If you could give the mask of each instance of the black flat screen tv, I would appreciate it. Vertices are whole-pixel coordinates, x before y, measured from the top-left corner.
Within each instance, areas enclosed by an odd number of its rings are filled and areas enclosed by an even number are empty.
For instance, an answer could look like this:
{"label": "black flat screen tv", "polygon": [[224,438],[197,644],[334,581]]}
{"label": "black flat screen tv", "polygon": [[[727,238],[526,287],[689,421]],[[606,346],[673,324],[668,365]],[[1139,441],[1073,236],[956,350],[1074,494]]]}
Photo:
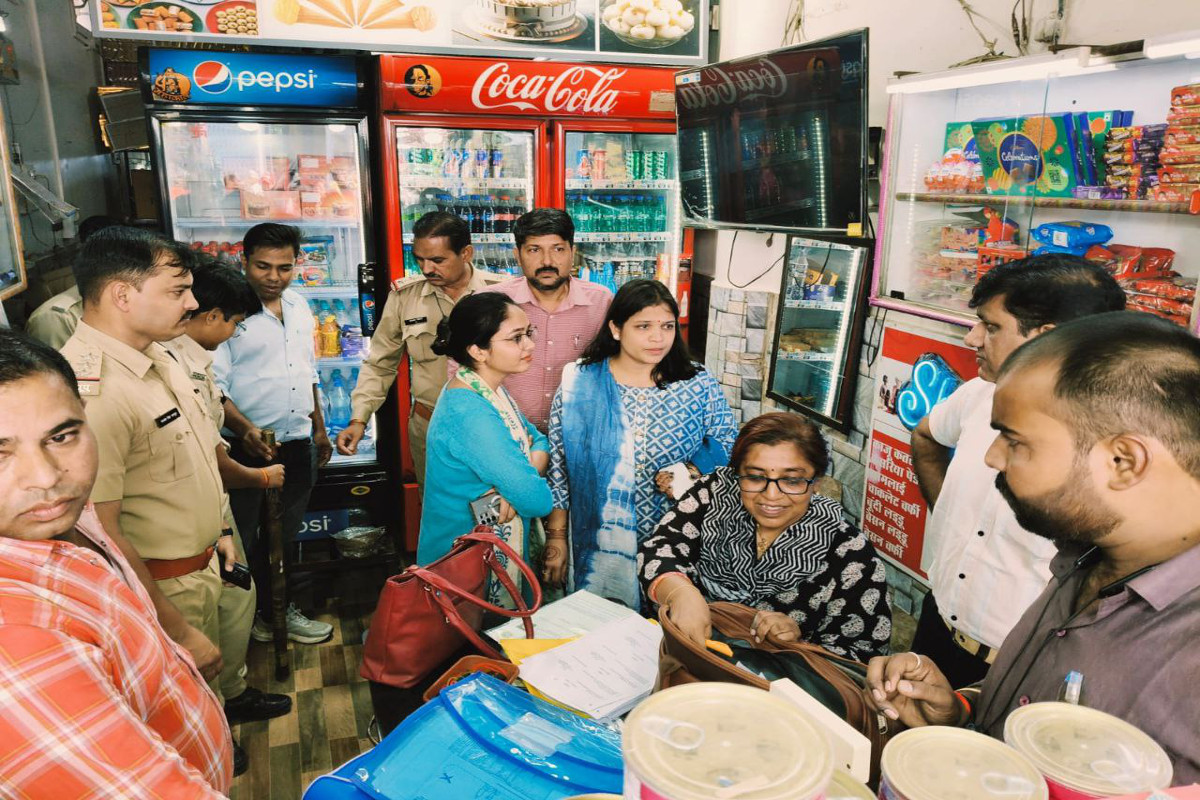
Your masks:
{"label": "black flat screen tv", "polygon": [[714,64],[677,73],[675,89],[679,134],[679,162],[685,224],[696,227],[845,233],[849,226],[863,223],[866,211],[867,163],[867,86],[868,30],[862,29],[764,54]]}

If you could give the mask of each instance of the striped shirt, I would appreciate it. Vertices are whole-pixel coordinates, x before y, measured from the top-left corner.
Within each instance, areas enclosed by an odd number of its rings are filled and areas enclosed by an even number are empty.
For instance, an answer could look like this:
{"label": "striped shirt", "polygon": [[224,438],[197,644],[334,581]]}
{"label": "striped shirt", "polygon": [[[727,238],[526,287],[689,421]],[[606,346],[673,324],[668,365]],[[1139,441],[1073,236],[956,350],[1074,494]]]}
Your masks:
{"label": "striped shirt", "polygon": [[725,601],[786,614],[798,625],[803,639],[820,645],[835,654],[864,661],[887,652],[892,628],[885,569],[867,538],[843,517],[840,503],[820,495],[813,495],[807,513],[781,533],[760,558],[756,549],[756,523],[744,506],[734,471],[722,466],[698,480],[660,522],[654,534],[639,546],[638,573],[645,591],[660,577],[673,572],[685,575],[709,601]]}
{"label": "striped shirt", "polygon": [[536,301],[525,277],[517,277],[482,290],[504,293],[524,310],[536,332],[533,359],[528,372],[507,376],[504,384],[523,414],[542,432],[547,431],[552,401],[560,384],[564,367],[578,359],[599,331],[612,300],[612,293],[602,286],[576,278],[570,279],[568,295],[553,313],[546,312]]}
{"label": "striped shirt", "polygon": [[108,561],[92,550],[59,540],[25,541],[0,537],[0,798],[122,798],[126,800],[217,797],[228,791],[232,778],[231,735],[221,707],[198,672],[188,652],[170,640],[157,621],[153,605],[130,565],[104,532],[90,505],[77,523],[77,531],[98,546]]}

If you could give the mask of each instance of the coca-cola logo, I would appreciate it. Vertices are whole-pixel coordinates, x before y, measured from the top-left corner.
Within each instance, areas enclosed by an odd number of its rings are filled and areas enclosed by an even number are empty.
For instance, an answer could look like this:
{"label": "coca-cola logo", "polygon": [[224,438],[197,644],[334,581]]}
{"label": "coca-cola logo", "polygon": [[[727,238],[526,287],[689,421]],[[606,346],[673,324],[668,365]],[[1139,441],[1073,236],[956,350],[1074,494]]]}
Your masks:
{"label": "coca-cola logo", "polygon": [[704,71],[702,81],[695,85],[677,86],[677,97],[680,104],[689,109],[694,109],[720,105],[733,105],[739,102],[760,98],[768,99],[781,97],[786,93],[788,81],[786,74],[779,65],[769,59],[760,59],[755,62],[734,67],[712,67]]}
{"label": "coca-cola logo", "polygon": [[556,75],[533,75],[512,71],[513,64],[498,61],[480,74],[472,89],[471,98],[474,105],[481,110],[508,108],[530,111],[606,114],[616,109],[620,93],[612,85],[627,72],[621,69],[586,66],[574,66]]}

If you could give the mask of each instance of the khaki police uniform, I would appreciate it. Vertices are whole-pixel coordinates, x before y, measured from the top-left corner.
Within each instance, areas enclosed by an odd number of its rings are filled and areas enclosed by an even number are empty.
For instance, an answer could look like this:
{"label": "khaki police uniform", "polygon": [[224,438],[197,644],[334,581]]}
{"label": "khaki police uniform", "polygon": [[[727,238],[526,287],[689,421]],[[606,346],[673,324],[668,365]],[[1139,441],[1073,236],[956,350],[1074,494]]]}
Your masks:
{"label": "khaki police uniform", "polygon": [[83,304],[78,288],[73,287],[52,297],[37,308],[29,317],[25,329],[30,336],[56,349],[61,349],[73,333],[83,313]]}
{"label": "khaki police uniform", "polygon": [[[159,343],[138,351],[81,321],[61,351],[76,372],[89,424],[98,442],[99,468],[90,499],[96,503],[121,501],[120,529],[144,560],[170,563],[200,559],[208,551],[211,555],[202,565],[178,577],[157,580],[157,585],[189,622],[215,643],[236,638],[247,641],[254,614],[252,597],[238,618],[222,619],[219,609],[223,586],[217,556],[209,550],[223,530],[222,491],[208,411],[183,367]],[[226,681],[211,684],[219,694]]]}
{"label": "khaki police uniform", "polygon": [[[252,584],[249,591],[233,586],[223,586],[219,603],[220,639],[217,643],[222,653],[224,668],[218,679],[224,698],[238,697],[246,688],[245,678],[239,674],[244,666],[250,638],[241,624],[226,624],[226,620],[242,620],[245,616],[252,620],[256,602],[256,587]],[[212,354],[186,335],[161,344],[176,359],[187,374],[198,397],[202,400],[211,421],[212,447],[228,448],[228,444],[220,435],[225,415],[221,392],[216,383],[212,368]],[[239,562],[248,564],[243,543],[231,509],[228,492],[222,490],[222,515],[225,527],[232,530]]]}
{"label": "khaki police uniform", "polygon": [[[432,349],[439,322],[449,314],[455,303],[443,290],[432,285],[422,275],[395,281],[371,342],[370,355],[363,363],[351,399],[353,419],[365,421],[381,406],[396,378],[398,367],[406,351],[409,356],[413,405],[408,427],[411,452],[418,483],[424,485],[425,447],[429,419],[447,378],[447,357],[435,355]],[[467,289],[460,298],[506,278],[474,268]]]}

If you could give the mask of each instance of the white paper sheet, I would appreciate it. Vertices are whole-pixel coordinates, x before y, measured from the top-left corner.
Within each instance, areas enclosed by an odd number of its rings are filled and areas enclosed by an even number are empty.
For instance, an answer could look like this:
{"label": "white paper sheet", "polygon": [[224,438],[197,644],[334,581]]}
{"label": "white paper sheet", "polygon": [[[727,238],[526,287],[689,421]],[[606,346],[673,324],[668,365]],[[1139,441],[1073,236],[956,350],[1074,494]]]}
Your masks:
{"label": "white paper sheet", "polygon": [[[600,597],[584,590],[580,590],[541,608],[532,618],[535,638],[544,639],[572,638],[582,636],[612,621],[626,617],[639,615],[631,609]],[[523,624],[520,619],[508,621],[485,632],[495,640],[525,637]]]}
{"label": "white paper sheet", "polygon": [[652,691],[658,672],[659,651],[662,635],[660,627],[636,615],[619,618],[577,640],[523,660],[520,669],[521,678],[548,696],[593,718],[604,719],[618,716],[629,710]]}

